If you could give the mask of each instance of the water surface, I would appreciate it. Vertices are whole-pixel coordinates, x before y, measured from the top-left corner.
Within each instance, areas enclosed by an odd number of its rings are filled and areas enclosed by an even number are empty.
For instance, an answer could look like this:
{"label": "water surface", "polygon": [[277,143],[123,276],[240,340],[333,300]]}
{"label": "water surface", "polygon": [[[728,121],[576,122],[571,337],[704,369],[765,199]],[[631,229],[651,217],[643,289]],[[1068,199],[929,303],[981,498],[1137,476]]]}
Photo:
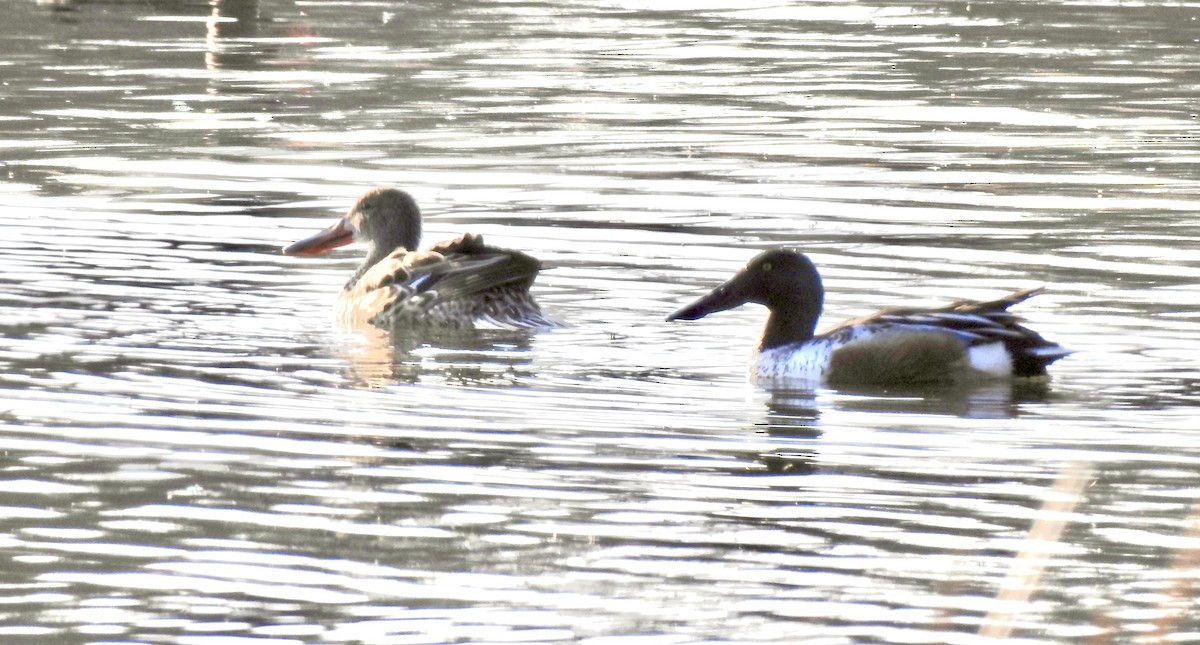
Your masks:
{"label": "water surface", "polygon": [[[1196,638],[1197,466],[1195,411],[1200,310],[1194,207],[1198,190],[1196,2],[1157,6],[1100,2],[748,3],[530,2],[11,2],[0,42],[0,329],[1,557],[5,643],[815,642],[1178,642]],[[802,246],[822,268],[828,323],[900,303],[934,303],[1044,284],[1048,291],[1019,307],[1033,327],[1077,352],[1054,366],[1049,385],[886,392],[765,392],[746,385],[744,368],[765,313],[751,306],[692,323],[664,323],[665,315],[725,279],[760,249],[781,244]],[[375,184],[401,185],[422,203],[431,242],[470,230],[543,259],[535,294],[568,327],[548,333],[394,338],[333,327],[329,305],[357,261],[357,249],[319,260],[282,257],[278,247],[325,225]]]}

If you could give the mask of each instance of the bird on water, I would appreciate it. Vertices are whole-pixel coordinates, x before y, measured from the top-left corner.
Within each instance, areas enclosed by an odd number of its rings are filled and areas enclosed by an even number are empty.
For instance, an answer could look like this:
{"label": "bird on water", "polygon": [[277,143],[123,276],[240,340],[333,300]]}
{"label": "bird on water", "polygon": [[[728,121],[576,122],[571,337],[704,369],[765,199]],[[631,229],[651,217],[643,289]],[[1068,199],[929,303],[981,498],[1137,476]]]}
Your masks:
{"label": "bird on water", "polygon": [[819,273],[809,258],[796,249],[781,248],[761,252],[733,277],[694,302],[671,314],[666,320],[694,320],[747,303],[766,305],[770,314],[751,366],[751,376],[758,382],[796,381],[837,386],[884,386],[1007,378],[1046,377],[1046,367],[1071,352],[1021,324],[1020,318],[1006,310],[1040,292],[1041,288],[1020,290],[990,301],[960,300],[938,308],[893,308],[842,323],[817,334],[816,326],[823,309],[824,291]]}
{"label": "bird on water", "polygon": [[366,245],[366,257],[339,294],[336,306],[337,319],[345,325],[371,324],[386,329],[409,328],[436,328],[467,329],[476,328],[533,329],[554,327],[558,324],[544,314],[529,290],[541,268],[539,261],[523,252],[486,245],[481,235],[471,233],[418,250],[422,232],[422,215],[414,199],[406,191],[380,186],[361,195],[346,215],[326,229],[282,248],[285,255],[316,256],[355,241]]}

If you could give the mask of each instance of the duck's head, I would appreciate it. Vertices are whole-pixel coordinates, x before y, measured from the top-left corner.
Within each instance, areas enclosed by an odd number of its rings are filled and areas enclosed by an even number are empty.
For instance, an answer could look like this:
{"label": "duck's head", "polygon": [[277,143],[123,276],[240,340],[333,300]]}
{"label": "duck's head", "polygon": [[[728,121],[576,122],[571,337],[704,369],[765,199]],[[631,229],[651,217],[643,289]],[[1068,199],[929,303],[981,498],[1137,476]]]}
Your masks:
{"label": "duck's head", "polygon": [[667,320],[695,320],[715,312],[731,309],[746,303],[755,303],[767,306],[776,317],[811,319],[814,325],[822,307],[824,294],[820,277],[815,266],[803,253],[795,249],[781,248],[762,252],[729,280],[704,296],[670,315]]}
{"label": "duck's head", "polygon": [[284,248],[283,253],[289,255],[312,256],[321,255],[335,248],[357,241],[365,243],[371,248],[369,255],[386,254],[398,248],[415,250],[419,244],[421,233],[421,215],[415,200],[406,192],[391,187],[381,187],[370,190],[360,197],[344,217],[329,227],[311,236],[295,242]]}

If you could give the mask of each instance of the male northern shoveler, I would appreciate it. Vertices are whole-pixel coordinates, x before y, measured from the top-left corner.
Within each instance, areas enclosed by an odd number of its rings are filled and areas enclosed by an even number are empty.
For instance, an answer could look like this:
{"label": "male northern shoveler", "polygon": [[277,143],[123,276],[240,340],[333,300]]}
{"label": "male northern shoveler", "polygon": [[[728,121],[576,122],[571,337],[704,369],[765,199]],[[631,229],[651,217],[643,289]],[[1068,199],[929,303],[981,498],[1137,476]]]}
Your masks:
{"label": "male northern shoveler", "polygon": [[344,325],[368,323],[384,328],[428,327],[469,328],[480,326],[523,329],[556,326],[555,322],[545,316],[528,290],[539,272],[540,262],[525,253],[485,245],[481,235],[465,234],[454,240],[438,243],[423,251],[416,250],[421,236],[421,213],[415,201],[407,192],[382,186],[362,194],[345,217],[324,230],[282,249],[288,255],[315,256],[357,240],[367,245],[366,258],[342,290],[337,303],[337,316]]}
{"label": "male northern shoveler", "polygon": [[986,378],[1037,377],[1046,375],[1046,366],[1071,352],[1025,327],[1006,309],[1040,292],[1041,288],[1017,291],[996,300],[980,302],[961,300],[939,308],[894,308],[851,320],[816,335],[815,328],[823,306],[824,291],[816,266],[802,253],[792,249],[777,249],[763,252],[731,279],[693,303],[670,315],[666,320],[693,320],[750,302],[765,305],[770,313],[751,371],[759,381],[799,381],[837,385],[900,385]]}

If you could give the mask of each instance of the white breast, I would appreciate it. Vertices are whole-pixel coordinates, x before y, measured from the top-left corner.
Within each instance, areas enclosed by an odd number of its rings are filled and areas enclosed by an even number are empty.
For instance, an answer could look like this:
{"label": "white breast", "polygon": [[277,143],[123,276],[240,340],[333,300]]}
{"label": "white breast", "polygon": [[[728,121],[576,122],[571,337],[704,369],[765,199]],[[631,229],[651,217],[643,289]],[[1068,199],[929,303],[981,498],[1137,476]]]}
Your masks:
{"label": "white breast", "polygon": [[819,336],[805,343],[784,345],[757,353],[751,365],[751,378],[757,382],[764,383],[783,381],[798,385],[823,385],[833,352],[840,347],[848,343],[868,338],[876,333],[873,329],[858,327],[840,329],[831,336]]}
{"label": "white breast", "polygon": [[792,381],[802,384],[820,385],[824,380],[824,375],[829,364],[832,348],[828,342],[811,342],[800,346],[786,345],[758,352],[751,366],[751,379],[757,382]]}

